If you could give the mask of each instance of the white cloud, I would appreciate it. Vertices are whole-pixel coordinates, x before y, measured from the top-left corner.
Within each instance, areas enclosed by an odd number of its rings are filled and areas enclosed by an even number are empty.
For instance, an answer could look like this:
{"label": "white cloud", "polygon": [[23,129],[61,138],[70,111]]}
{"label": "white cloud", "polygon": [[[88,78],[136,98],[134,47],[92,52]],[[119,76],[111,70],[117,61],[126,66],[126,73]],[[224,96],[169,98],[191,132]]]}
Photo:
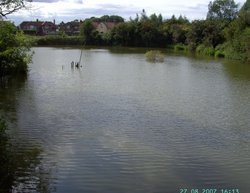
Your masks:
{"label": "white cloud", "polygon": [[[63,21],[61,20],[67,21],[77,19],[82,19],[94,16],[98,17],[106,14],[109,15],[119,15],[127,19],[130,17],[135,17],[136,13],[140,13],[144,8],[148,15],[154,13],[159,14],[161,13],[165,18],[170,17],[174,14],[177,16],[181,15],[185,16],[189,19],[202,19],[206,17],[207,10],[207,6],[210,0],[197,0],[187,1],[165,0],[155,0],[153,1],[137,0],[138,1],[132,0],[121,1],[117,0],[33,0],[32,7],[30,10],[24,10],[13,14],[9,18],[16,21],[16,23],[20,23],[23,20],[33,20],[37,19],[44,20],[51,20],[55,19],[59,22]],[[242,5],[246,0],[240,0],[236,2]]]}

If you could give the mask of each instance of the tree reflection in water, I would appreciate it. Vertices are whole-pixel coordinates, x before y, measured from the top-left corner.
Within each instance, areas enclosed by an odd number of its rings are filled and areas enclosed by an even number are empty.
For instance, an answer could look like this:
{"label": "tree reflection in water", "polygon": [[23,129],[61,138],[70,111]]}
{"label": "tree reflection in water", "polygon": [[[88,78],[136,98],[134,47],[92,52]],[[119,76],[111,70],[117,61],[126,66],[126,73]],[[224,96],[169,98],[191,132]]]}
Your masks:
{"label": "tree reflection in water", "polygon": [[[20,144],[15,140],[15,136],[9,135],[10,131],[5,121],[0,117],[0,192],[8,193],[9,192],[51,192],[49,179],[48,175],[50,175],[47,168],[43,166],[41,157],[42,149],[35,144],[28,144],[24,146]],[[6,120],[13,122],[16,118],[12,112],[16,110],[17,105],[14,99],[16,96],[18,90],[22,88],[25,82],[26,77],[17,77],[13,79],[1,79],[0,84],[0,113],[2,117]],[[10,102],[6,109],[6,105],[2,105],[1,100],[6,102],[7,97],[9,102]],[[8,117],[9,112],[13,116]],[[13,88],[13,83],[15,85]]]}
{"label": "tree reflection in water", "polygon": [[6,125],[4,121],[0,119],[0,174],[1,178],[0,179],[0,192],[6,192],[4,193],[13,192],[51,192],[47,175],[49,175],[46,168],[43,168],[41,164],[40,154],[42,153],[41,149],[35,148],[27,150],[12,144],[9,138],[6,133]]}

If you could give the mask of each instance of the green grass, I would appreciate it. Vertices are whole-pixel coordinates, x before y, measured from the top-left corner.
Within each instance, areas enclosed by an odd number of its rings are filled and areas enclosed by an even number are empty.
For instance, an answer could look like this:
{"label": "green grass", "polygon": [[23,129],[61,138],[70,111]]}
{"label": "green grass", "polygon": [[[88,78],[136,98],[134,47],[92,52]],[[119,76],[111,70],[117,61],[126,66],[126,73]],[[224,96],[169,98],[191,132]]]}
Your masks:
{"label": "green grass", "polygon": [[48,46],[65,45],[83,45],[84,43],[84,41],[82,37],[78,36],[70,36],[52,35],[48,35],[46,36],[27,36],[32,40],[33,44],[33,45],[40,46]]}
{"label": "green grass", "polygon": [[177,51],[187,51],[188,49],[186,45],[182,44],[178,44],[174,45],[174,50]]}

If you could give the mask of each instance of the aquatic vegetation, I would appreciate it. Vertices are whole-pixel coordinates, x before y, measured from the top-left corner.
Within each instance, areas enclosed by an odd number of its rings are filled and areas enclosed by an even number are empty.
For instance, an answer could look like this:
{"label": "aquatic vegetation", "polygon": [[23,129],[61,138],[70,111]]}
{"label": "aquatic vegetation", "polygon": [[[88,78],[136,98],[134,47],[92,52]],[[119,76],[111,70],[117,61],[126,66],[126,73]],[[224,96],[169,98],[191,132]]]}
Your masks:
{"label": "aquatic vegetation", "polygon": [[147,52],[146,52],[145,56],[146,56],[147,61],[154,62],[164,62],[164,55],[158,50],[151,50]]}

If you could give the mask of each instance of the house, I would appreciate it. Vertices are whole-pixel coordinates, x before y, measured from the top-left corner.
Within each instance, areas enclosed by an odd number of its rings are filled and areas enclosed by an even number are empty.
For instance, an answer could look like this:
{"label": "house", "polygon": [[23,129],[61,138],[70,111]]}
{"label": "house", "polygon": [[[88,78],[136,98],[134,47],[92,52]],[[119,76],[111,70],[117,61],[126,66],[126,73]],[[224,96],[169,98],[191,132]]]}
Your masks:
{"label": "house", "polygon": [[55,35],[57,32],[57,27],[54,21],[53,23],[51,22],[46,21],[44,22],[43,22],[41,26],[42,28],[42,34],[45,35]]}
{"label": "house", "polygon": [[96,21],[92,22],[93,27],[101,34],[105,34],[106,33],[116,26],[118,23],[116,22],[101,22]]}
{"label": "house", "polygon": [[57,32],[57,26],[55,24],[55,20],[54,22],[46,21],[40,21],[36,20],[38,21],[26,21],[22,22],[19,26],[19,29],[23,31],[25,34],[34,35],[55,35]]}
{"label": "house", "polygon": [[75,21],[67,22],[68,23],[61,22],[58,26],[60,32],[63,32],[68,35],[79,35],[80,33],[80,27],[82,23],[82,21],[74,20]]}

